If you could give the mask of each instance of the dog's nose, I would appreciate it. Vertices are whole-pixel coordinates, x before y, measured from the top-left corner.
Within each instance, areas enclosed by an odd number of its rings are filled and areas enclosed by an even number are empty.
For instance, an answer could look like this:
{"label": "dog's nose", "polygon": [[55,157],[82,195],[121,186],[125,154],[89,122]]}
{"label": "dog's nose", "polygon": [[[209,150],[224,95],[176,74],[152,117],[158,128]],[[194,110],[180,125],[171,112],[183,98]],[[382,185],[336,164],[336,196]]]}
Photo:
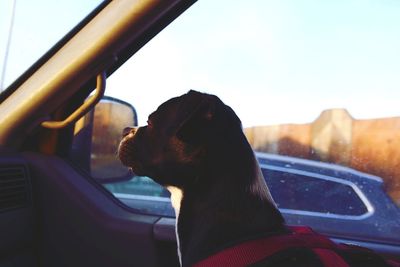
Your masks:
{"label": "dog's nose", "polygon": [[131,133],[135,128],[129,127],[127,127],[123,129],[122,133],[123,137],[124,137]]}

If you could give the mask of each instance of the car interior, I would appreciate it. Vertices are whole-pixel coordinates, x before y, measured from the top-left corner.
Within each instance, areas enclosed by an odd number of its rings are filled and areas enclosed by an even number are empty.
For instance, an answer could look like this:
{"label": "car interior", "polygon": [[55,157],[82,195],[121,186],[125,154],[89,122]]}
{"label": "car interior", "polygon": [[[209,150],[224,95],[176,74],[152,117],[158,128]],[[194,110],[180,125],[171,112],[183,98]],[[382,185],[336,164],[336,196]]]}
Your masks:
{"label": "car interior", "polygon": [[[194,4],[196,0],[122,0],[116,1],[106,0],[99,5],[6,89],[0,96],[0,267],[105,266],[179,266],[175,233],[175,219],[172,215],[172,209],[164,200],[170,196],[166,192],[143,179],[143,183],[151,188],[156,209],[163,209],[165,214],[149,213],[126,203],[135,202],[125,196],[123,191],[114,192],[109,181],[128,181],[132,174],[127,170],[107,162],[102,167],[113,170],[113,179],[108,180],[102,169],[96,171],[90,163],[97,160],[101,165],[103,159],[94,157],[91,151],[97,145],[103,146],[101,138],[93,139],[93,131],[107,131],[104,125],[93,126],[100,104],[107,110],[107,101],[122,104],[131,111],[128,122],[121,117],[122,124],[138,125],[136,109],[127,102],[105,95],[108,78],[154,37]],[[381,250],[394,257],[400,258],[398,243],[387,248],[382,245]],[[288,207],[306,205],[300,202],[293,203],[284,198],[280,202]],[[110,151],[117,147],[118,137],[122,132],[113,133],[115,141]],[[285,179],[294,181],[292,186],[298,186],[297,178],[286,174]],[[325,211],[324,203],[315,206],[316,211]],[[369,212],[363,205],[357,213],[362,214]],[[283,181],[278,178],[273,185],[278,188]],[[303,194],[309,188],[301,188],[298,194]],[[269,169],[268,173],[271,177],[277,173]],[[109,119],[105,114],[100,121]],[[314,186],[321,187],[322,181]],[[294,215],[292,221],[299,220]],[[333,227],[341,224],[333,222]],[[339,206],[338,212],[344,212]]]}

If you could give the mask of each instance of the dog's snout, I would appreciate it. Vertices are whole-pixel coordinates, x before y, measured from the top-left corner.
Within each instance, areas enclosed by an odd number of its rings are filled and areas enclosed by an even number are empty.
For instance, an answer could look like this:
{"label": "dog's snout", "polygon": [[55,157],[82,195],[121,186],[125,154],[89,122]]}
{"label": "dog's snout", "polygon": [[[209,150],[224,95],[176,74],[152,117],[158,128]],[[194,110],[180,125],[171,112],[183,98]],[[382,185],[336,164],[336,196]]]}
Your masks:
{"label": "dog's snout", "polygon": [[125,137],[135,130],[135,128],[131,127],[127,127],[123,129],[122,133],[123,137]]}

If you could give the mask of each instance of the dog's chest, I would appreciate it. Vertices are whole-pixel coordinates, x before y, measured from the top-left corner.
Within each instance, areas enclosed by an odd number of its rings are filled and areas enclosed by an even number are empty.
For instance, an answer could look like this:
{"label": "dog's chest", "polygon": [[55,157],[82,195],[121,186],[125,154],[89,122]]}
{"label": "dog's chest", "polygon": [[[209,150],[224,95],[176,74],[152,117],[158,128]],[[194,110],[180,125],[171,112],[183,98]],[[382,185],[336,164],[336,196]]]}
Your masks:
{"label": "dog's chest", "polygon": [[182,190],[177,187],[173,186],[166,186],[167,190],[171,193],[171,202],[173,207],[175,211],[176,217],[178,218],[180,210],[183,194]]}

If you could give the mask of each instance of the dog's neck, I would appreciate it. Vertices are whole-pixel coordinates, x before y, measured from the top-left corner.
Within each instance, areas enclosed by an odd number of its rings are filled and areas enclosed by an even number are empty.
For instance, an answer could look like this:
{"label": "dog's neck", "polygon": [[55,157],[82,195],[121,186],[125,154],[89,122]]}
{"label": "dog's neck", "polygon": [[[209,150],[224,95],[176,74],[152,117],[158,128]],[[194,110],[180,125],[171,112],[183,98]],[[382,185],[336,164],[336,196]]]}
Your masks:
{"label": "dog's neck", "polygon": [[181,266],[182,264],[182,256],[180,246],[180,241],[178,231],[178,225],[180,209],[183,196],[183,191],[177,187],[173,186],[166,186],[167,190],[171,193],[171,198],[170,196],[172,207],[174,208],[176,216],[176,226],[175,228],[176,234],[177,248],[178,256]]}
{"label": "dog's neck", "polygon": [[[171,194],[171,201],[175,211],[177,220],[176,230],[177,234],[178,253],[183,266],[189,266],[195,262],[219,250],[227,245],[232,245],[246,239],[256,238],[258,234],[266,234],[274,232],[280,232],[282,229],[283,219],[277,210],[266,186],[261,171],[258,170],[255,174],[257,177],[252,178],[252,183],[243,188],[226,184],[232,177],[232,172],[226,174],[228,179],[221,179],[221,173],[207,175],[218,175],[218,179],[212,179],[218,181],[210,188],[203,190],[201,188],[189,189],[183,189],[172,186],[167,187]],[[255,161],[255,168],[259,168]]]}

